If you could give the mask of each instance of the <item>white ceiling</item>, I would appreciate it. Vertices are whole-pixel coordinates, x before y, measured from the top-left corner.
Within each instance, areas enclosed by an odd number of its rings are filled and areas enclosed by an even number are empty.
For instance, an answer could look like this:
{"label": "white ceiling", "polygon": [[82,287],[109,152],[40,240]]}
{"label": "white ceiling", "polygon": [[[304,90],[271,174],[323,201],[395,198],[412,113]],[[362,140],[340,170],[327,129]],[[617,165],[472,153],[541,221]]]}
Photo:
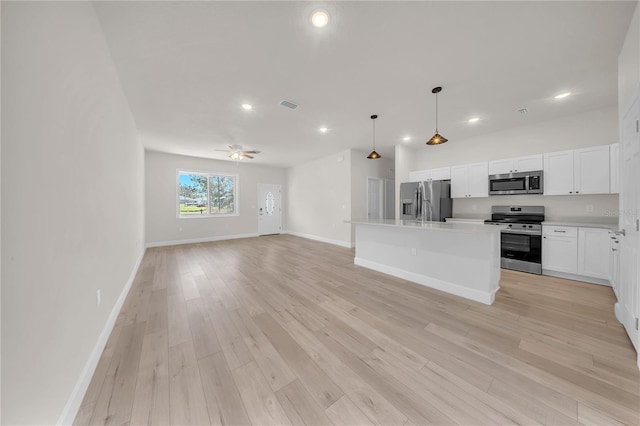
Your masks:
{"label": "white ceiling", "polygon": [[[376,148],[384,156],[393,156],[393,147],[406,135],[413,136],[411,146],[437,150],[424,144],[434,133],[434,86],[444,86],[439,96],[439,130],[453,145],[473,136],[617,104],[617,59],[636,1],[461,2],[96,2],[95,7],[146,149],[226,160],[226,153],[214,151],[232,143],[262,151],[252,162],[286,166],[349,148],[370,151],[372,140],[371,114],[376,114]],[[320,7],[330,11],[331,23],[321,30],[311,26],[309,19],[312,11]],[[302,105],[293,111],[278,105],[283,98]],[[560,102],[552,96],[567,90],[574,94]],[[474,126],[466,123],[471,116],[482,117]],[[240,106],[249,102],[255,108],[247,113]],[[530,111],[525,117],[516,111],[524,106]],[[330,129],[323,135],[317,130],[323,125]]]}

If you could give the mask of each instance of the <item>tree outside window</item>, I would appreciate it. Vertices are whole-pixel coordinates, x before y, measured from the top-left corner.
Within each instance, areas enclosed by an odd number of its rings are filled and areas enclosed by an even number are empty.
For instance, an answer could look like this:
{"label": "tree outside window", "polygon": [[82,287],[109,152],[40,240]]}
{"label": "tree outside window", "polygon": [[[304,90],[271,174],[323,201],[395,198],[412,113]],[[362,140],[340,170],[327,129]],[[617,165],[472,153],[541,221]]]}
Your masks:
{"label": "tree outside window", "polygon": [[232,175],[225,175],[213,173],[209,174],[188,172],[178,172],[179,190],[179,216],[181,217],[233,215],[237,213],[236,207],[237,177]]}

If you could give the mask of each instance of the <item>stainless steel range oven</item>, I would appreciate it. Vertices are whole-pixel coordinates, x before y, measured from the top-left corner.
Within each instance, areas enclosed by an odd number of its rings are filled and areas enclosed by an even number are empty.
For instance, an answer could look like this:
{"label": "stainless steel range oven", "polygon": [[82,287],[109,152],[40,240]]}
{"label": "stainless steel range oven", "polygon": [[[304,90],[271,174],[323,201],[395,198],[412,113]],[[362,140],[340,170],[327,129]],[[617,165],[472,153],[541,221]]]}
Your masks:
{"label": "stainless steel range oven", "polygon": [[544,206],[492,206],[492,218],[484,223],[505,226],[501,233],[501,267],[538,274],[542,273],[541,261],[542,257],[542,223],[544,219]]}

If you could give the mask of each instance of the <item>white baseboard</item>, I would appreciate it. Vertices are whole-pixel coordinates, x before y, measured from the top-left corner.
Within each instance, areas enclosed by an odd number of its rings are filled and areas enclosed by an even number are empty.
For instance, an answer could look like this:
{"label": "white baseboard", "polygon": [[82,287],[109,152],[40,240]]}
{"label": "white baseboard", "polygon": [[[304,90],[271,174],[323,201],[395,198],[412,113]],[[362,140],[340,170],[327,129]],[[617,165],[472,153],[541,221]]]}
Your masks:
{"label": "white baseboard", "polygon": [[491,292],[485,292],[469,288],[453,283],[428,277],[424,275],[414,273],[379,263],[356,257],[354,260],[354,264],[403,279],[410,281],[438,290],[478,302],[485,304],[490,305],[495,301],[495,295],[499,289],[499,286]]}
{"label": "white baseboard", "polygon": [[258,233],[249,233],[245,234],[226,235],[207,237],[191,239],[177,240],[168,241],[150,242],[146,243],[146,248],[169,246],[198,243],[218,241],[236,239],[249,238],[258,236]]}
{"label": "white baseboard", "polygon": [[133,283],[146,250],[147,249],[143,249],[136,262],[127,281],[114,306],[88,360],[83,369],[70,397],[67,402],[57,422],[58,425],[71,425],[77,414],[104,349],[126,298]]}
{"label": "white baseboard", "polygon": [[569,273],[554,271],[543,269],[541,275],[550,276],[578,281],[586,282],[588,283],[611,287],[610,281],[603,279],[590,277],[573,274]]}
{"label": "white baseboard", "polygon": [[616,318],[620,324],[624,324],[624,319],[622,315],[620,303],[618,302],[616,302],[614,306],[614,314]]}
{"label": "white baseboard", "polygon": [[356,243],[332,239],[311,234],[302,233],[293,231],[285,231],[284,233],[291,235],[313,240],[327,243],[347,248],[354,248]]}

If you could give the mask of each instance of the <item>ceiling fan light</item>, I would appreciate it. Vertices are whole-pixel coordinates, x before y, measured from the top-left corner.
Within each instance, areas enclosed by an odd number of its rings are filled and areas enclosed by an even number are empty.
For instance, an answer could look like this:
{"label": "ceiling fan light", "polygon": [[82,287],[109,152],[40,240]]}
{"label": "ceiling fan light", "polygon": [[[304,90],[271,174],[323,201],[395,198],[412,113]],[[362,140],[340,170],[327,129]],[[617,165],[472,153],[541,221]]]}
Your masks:
{"label": "ceiling fan light", "polygon": [[370,159],[376,159],[381,158],[381,155],[379,154],[374,150],[365,158]]}
{"label": "ceiling fan light", "polygon": [[437,145],[445,143],[449,140],[438,133],[437,133],[425,144],[430,145]]}
{"label": "ceiling fan light", "polygon": [[234,160],[242,160],[244,158],[241,154],[237,152],[234,152],[230,154],[229,157],[230,158]]}

